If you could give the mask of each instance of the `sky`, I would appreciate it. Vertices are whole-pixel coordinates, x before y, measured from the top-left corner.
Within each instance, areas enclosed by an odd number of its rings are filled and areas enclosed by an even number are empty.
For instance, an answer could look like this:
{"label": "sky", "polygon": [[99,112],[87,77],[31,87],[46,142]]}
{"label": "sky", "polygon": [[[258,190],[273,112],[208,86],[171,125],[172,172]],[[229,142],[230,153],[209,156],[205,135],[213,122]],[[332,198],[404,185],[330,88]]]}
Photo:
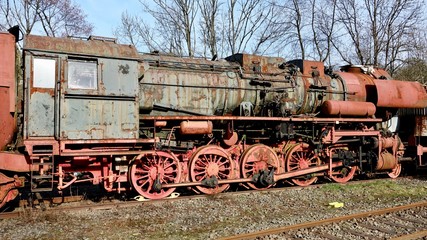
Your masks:
{"label": "sky", "polygon": [[113,37],[113,29],[119,25],[122,12],[127,11],[131,14],[135,14],[142,11],[142,6],[139,0],[74,0],[75,3],[79,4],[87,16],[87,21],[93,24],[94,28],[92,35],[108,37]]}

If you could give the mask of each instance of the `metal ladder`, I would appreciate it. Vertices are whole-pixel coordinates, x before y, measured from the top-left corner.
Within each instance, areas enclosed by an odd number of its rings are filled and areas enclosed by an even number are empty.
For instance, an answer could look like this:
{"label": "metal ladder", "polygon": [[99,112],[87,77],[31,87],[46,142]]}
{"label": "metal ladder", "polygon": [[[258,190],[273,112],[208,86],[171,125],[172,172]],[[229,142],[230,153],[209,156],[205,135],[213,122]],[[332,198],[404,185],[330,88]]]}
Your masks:
{"label": "metal ladder", "polygon": [[[31,182],[30,180],[31,188],[31,192],[33,193],[51,191],[53,190],[54,165],[54,155],[43,155],[41,156],[31,156],[31,170],[36,169],[39,171],[31,171]],[[48,181],[50,184],[42,184]],[[41,184],[45,185],[42,187],[38,186]]]}

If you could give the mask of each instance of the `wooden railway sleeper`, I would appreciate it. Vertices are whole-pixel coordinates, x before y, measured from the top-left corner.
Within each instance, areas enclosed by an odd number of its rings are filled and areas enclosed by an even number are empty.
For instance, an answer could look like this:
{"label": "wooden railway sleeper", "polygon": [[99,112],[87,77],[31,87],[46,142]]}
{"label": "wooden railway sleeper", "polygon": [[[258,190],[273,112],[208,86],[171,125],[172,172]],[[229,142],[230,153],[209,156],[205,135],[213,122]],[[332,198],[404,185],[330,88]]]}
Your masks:
{"label": "wooden railway sleeper", "polygon": [[396,231],[391,229],[387,229],[383,227],[375,226],[370,224],[362,223],[358,223],[358,226],[372,230],[375,230],[380,232],[385,233],[392,235],[395,235],[396,233]]}
{"label": "wooden railway sleeper", "polygon": [[331,234],[320,231],[316,231],[315,234],[316,236],[331,240],[340,240],[343,238],[340,238]]}
{"label": "wooden railway sleeper", "polygon": [[[387,224],[394,227],[401,228],[405,229],[405,228],[409,230],[416,230],[417,228],[415,226],[405,225],[399,223],[395,221],[389,221],[384,224]],[[382,220],[381,222],[383,222]]]}
{"label": "wooden railway sleeper", "polygon": [[[403,221],[412,223],[424,225],[426,223],[425,220],[415,219],[404,217],[398,216],[396,216],[394,217]],[[420,230],[424,230],[422,229],[417,229]]]}
{"label": "wooden railway sleeper", "polygon": [[345,228],[345,230],[343,231],[350,233],[350,234],[355,236],[362,237],[370,239],[379,239],[381,238],[376,238],[374,235],[366,233],[367,232],[363,232],[359,230],[349,229],[351,228]]}

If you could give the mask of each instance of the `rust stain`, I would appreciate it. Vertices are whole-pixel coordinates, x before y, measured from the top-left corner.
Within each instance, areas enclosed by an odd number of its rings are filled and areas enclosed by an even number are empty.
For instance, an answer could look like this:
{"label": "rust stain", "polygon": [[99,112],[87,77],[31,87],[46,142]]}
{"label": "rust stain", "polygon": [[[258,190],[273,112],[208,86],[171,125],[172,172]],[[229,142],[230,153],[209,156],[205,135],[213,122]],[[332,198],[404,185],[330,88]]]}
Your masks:
{"label": "rust stain", "polygon": [[66,38],[57,38],[44,36],[28,35],[26,38],[24,45],[24,49],[33,50],[37,50],[49,52],[65,53],[69,53],[79,55],[101,56],[105,57],[118,58],[125,58],[138,59],[138,53],[135,47],[130,45],[117,44],[113,42],[109,41],[93,40],[85,40]]}
{"label": "rust stain", "polygon": [[408,82],[392,80],[374,80],[377,89],[378,99],[377,106],[382,107],[407,108],[423,108],[427,107],[427,94],[422,85],[418,82]]}

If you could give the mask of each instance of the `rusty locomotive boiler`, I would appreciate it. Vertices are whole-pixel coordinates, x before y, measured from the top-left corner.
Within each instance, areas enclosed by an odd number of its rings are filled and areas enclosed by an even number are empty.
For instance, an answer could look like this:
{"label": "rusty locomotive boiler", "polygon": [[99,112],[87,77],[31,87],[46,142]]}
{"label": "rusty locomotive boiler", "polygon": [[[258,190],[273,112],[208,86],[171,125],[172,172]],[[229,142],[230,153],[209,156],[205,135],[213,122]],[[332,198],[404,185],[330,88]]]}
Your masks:
{"label": "rusty locomotive boiler", "polygon": [[118,44],[111,38],[92,37],[87,40],[26,35],[21,60],[15,45],[15,35],[1,32],[0,113],[1,121],[0,144],[0,208],[15,199],[22,188],[29,187],[32,193],[37,192],[61,191],[74,184],[85,182],[102,186],[108,192],[135,192],[149,199],[165,198],[177,190],[190,188],[198,193],[211,194],[226,191],[232,184],[254,189],[268,188],[284,180],[303,186],[311,184],[321,177],[338,182],[350,181],[356,174],[387,174],[394,179],[400,174],[402,162],[409,162],[421,169],[427,165],[423,158],[424,144],[411,121],[416,121],[416,113],[405,113],[400,129],[392,129],[389,124],[396,113],[427,107],[426,89],[419,83],[394,80],[384,70],[368,66],[344,66],[337,73],[327,69],[322,62],[302,60],[286,61],[282,58],[237,54],[218,61],[157,54],[139,54],[133,46]]}

